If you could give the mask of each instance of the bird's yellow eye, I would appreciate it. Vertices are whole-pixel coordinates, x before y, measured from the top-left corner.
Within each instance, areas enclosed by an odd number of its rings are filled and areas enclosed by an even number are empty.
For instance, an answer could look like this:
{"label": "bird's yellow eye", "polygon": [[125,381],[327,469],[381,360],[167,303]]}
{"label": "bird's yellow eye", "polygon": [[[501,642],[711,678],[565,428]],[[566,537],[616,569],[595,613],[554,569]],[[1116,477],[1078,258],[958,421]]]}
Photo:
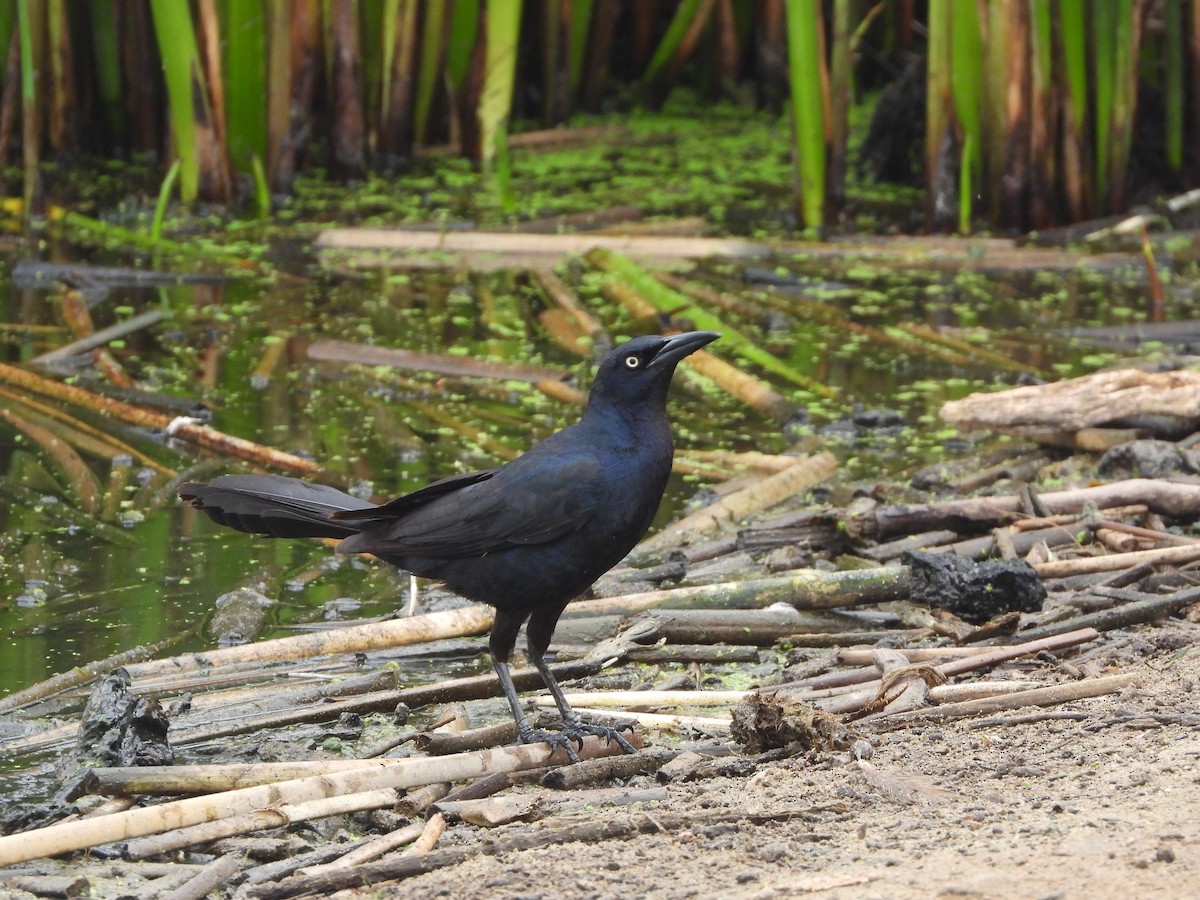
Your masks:
{"label": "bird's yellow eye", "polygon": [[637,369],[641,364],[640,359],[636,356],[631,355],[625,358],[625,363],[628,368],[633,369]]}

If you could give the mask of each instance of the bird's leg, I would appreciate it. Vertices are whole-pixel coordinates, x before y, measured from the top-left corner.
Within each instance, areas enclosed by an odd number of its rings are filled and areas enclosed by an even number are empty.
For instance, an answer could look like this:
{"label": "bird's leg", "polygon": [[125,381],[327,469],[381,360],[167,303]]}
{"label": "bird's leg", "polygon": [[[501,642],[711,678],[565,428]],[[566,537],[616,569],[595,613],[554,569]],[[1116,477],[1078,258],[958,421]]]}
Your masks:
{"label": "bird's leg", "polygon": [[489,642],[489,648],[494,670],[499,680],[517,726],[520,742],[527,743],[547,742],[553,748],[562,748],[571,763],[579,761],[578,753],[572,744],[573,736],[567,734],[535,730],[528,721],[509,671],[508,659],[525,616],[498,609]]}
{"label": "bird's leg", "polygon": [[562,748],[571,763],[580,762],[577,750],[572,744],[572,740],[581,740],[577,735],[566,732],[550,732],[534,729],[530,724],[525,714],[506,662],[501,662],[493,656],[493,667],[500,682],[517,725],[520,741],[527,744],[531,743],[546,742],[553,748]]}
{"label": "bird's leg", "polygon": [[585,723],[568,703],[564,694],[543,657],[533,655],[533,661],[562,716],[565,727],[563,734],[574,737],[582,743],[582,737],[586,735],[596,735],[604,737],[609,741],[615,741],[624,752],[632,754],[637,751],[621,733],[622,730],[632,730],[633,724],[627,721],[614,727]]}

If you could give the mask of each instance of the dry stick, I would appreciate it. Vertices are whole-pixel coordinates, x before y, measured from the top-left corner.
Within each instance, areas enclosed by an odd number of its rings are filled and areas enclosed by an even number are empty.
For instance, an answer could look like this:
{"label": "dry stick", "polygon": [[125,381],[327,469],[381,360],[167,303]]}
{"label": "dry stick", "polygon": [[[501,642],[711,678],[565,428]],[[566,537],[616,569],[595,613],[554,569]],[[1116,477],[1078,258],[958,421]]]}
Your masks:
{"label": "dry stick", "polygon": [[[986,650],[973,656],[957,659],[931,668],[945,679],[956,675],[991,667],[1005,661],[1025,655],[1057,650],[1094,640],[1100,634],[1092,628],[1082,628],[1072,632],[1046,637],[1020,644]],[[823,709],[832,712],[849,712],[860,708],[876,698],[882,685],[882,679],[876,678],[857,686],[824,688],[820,689],[802,688],[794,695],[801,699],[813,701]],[[791,691],[786,685],[776,689]]]}
{"label": "dry stick", "polygon": [[[760,257],[770,253],[768,245],[741,239],[607,236],[588,234],[517,234],[505,232],[438,232],[398,229],[336,228],[323,231],[313,245],[319,250],[372,250],[395,254],[462,254],[474,269],[494,259],[511,268],[514,256],[538,259],[543,266],[559,257],[580,255],[594,248],[605,248],[642,261],[682,259],[713,256]],[[444,258],[438,258],[439,265],[444,265]]]}
{"label": "dry stick", "polygon": [[548,298],[559,308],[571,316],[596,345],[602,346],[609,342],[603,326],[597,318],[579,302],[575,295],[559,277],[550,268],[539,267],[529,270]]}
{"label": "dry stick", "polygon": [[202,868],[200,872],[176,889],[161,895],[160,900],[201,900],[214,890],[224,884],[238,872],[242,865],[240,854],[230,853],[219,857]]}
{"label": "dry stick", "polygon": [[336,481],[336,476],[310,460],[225,434],[209,427],[178,419],[168,414],[139,408],[77,387],[53,381],[19,368],[0,363],[0,379],[28,390],[83,407],[138,427],[166,430],[170,435],[252,463],[325,480]]}
{"label": "dry stick", "polygon": [[608,782],[614,779],[624,779],[639,775],[649,775],[655,773],[667,762],[673,759],[684,751],[676,750],[657,749],[619,757],[584,761],[568,766],[550,770],[538,781],[541,786],[558,790],[564,790],[598,782]]}
{"label": "dry stick", "polygon": [[603,718],[614,718],[626,721],[633,721],[649,727],[672,730],[679,730],[693,728],[698,730],[727,732],[731,729],[729,719],[707,717],[639,712],[622,709],[618,710],[582,707],[575,707],[575,711],[581,715]]}
{"label": "dry stick", "polygon": [[1167,617],[1194,603],[1200,602],[1200,587],[1193,587],[1173,594],[1136,601],[1101,611],[1072,617],[1068,619],[1019,632],[1019,636],[1035,640],[1062,633],[1065,629],[1084,628],[1093,628],[1099,631],[1108,631]]}
{"label": "dry stick", "polygon": [[707,534],[785,500],[837,474],[837,460],[828,452],[805,458],[797,458],[796,464],[743,490],[730,494],[709,506],[673,523],[662,531],[637,546],[631,555],[632,560],[645,559],[698,535]]}
{"label": "dry stick", "polygon": [[399,798],[395,789],[379,789],[346,794],[296,803],[274,803],[266,808],[244,813],[231,815],[215,809],[221,795],[213,798],[213,820],[127,841],[123,854],[128,859],[137,860],[220,839],[275,828],[281,828],[312,819],[361,811],[391,807]]}
{"label": "dry stick", "polygon": [[33,358],[30,362],[34,364],[42,364],[89,352],[127,335],[162,321],[165,317],[161,310],[154,309],[147,311],[115,324],[94,332],[53,350]]}
{"label": "dry stick", "polygon": [[[881,540],[895,536],[947,528],[965,530],[989,528],[1016,518],[1024,518],[1022,500],[1018,495],[1001,496],[944,501],[930,504],[888,506],[855,518],[852,523],[871,536]],[[1155,512],[1173,518],[1194,518],[1200,514],[1200,486],[1150,479],[1132,479],[1099,486],[1039,494],[1038,499],[1053,514],[1080,513],[1088,504],[1103,508],[1143,504]]]}
{"label": "dry stick", "polygon": [[[19,834],[0,836],[0,867],[120,840],[129,839],[210,821],[219,813],[228,816],[252,812],[282,803],[299,804],[324,798],[377,790],[397,789],[444,781],[451,782],[497,772],[532,768],[566,760],[565,752],[540,743],[423,760],[411,759],[368,763],[352,770],[230,791],[213,796],[192,797],[143,808],[138,808],[96,819],[57,824]],[[622,752],[619,746],[598,737],[587,737],[578,751],[581,757],[604,756]]]}
{"label": "dry stick", "polygon": [[873,722],[885,728],[910,724],[914,722],[936,722],[987,714],[1030,706],[1048,706],[1111,693],[1136,684],[1140,676],[1130,673],[1068,683],[982,699],[890,714],[880,713],[865,717],[858,722]]}
{"label": "dry stick", "polygon": [[[86,772],[82,789],[88,793],[106,795],[159,795],[208,794],[364,768],[403,765],[411,767],[427,767],[429,774],[412,783],[419,785],[456,780],[444,774],[440,760],[448,757],[435,757],[339,759],[331,760],[304,760],[274,763],[201,764],[164,766],[94,767]],[[627,739],[636,746],[640,744],[640,737],[633,735]],[[453,754],[454,760],[463,754]]]}
{"label": "dry stick", "polygon": [[707,351],[701,350],[691,355],[688,361],[693,370],[708,378],[733,397],[779,422],[786,422],[798,413],[799,407],[761,380]]}
{"label": "dry stick", "polygon": [[315,341],[307,347],[307,356],[313,360],[372,366],[386,366],[422,372],[431,372],[443,375],[491,378],[535,383],[545,380],[564,380],[568,374],[560,370],[443,354],[435,354],[335,340],[324,339]]}
{"label": "dry stick", "polygon": [[403,857],[424,854],[432,851],[438,840],[446,828],[446,820],[441,812],[437,812],[427,820],[423,831],[413,846],[404,851]]}
{"label": "dry stick", "polygon": [[1200,560],[1200,544],[1189,545],[1113,554],[1102,556],[1084,557],[1039,563],[1034,567],[1040,577],[1044,579],[1065,577],[1081,574],[1088,574],[1129,568],[1142,563],[1179,565]]}
{"label": "dry stick", "polygon": [[[565,694],[570,706],[615,707],[633,709],[646,707],[709,706],[724,706],[737,703],[756,693],[756,690],[737,691],[677,690],[648,690],[644,691],[596,691],[574,692]],[[553,698],[547,695],[534,698],[534,703],[539,706],[549,707],[554,705]]]}
{"label": "dry stick", "polygon": [[797,570],[783,576],[628,594],[576,602],[569,605],[564,614],[600,615],[615,612],[630,612],[662,606],[712,608],[762,608],[777,602],[785,602],[800,610],[833,609],[881,602],[908,596],[911,582],[908,569],[897,565],[877,568],[834,572],[813,569]]}
{"label": "dry stick", "polygon": [[458,609],[318,633],[306,634],[208,651],[202,654],[191,654],[129,666],[127,671],[135,678],[164,674],[202,671],[218,665],[251,660],[273,660],[296,659],[340,653],[355,653],[443,639],[484,634],[491,628],[494,614],[490,607],[476,604]]}
{"label": "dry stick", "polygon": [[[743,810],[674,814],[667,813],[637,814],[625,819],[591,819],[583,822],[542,827],[530,826],[514,832],[511,836],[461,847],[452,847],[413,857],[403,857],[310,879],[297,876],[275,883],[249,889],[246,896],[260,900],[279,900],[303,894],[323,896],[343,888],[362,886],[378,887],[380,882],[411,877],[457,864],[480,855],[505,855],[528,849],[553,846],[573,842],[595,842],[625,838],[642,833],[655,834],[670,833],[691,827],[741,821],[762,824],[791,821],[813,813],[812,808],[794,808],[765,813],[749,813]],[[824,839],[817,835],[809,835],[810,840]]]}
{"label": "dry stick", "polygon": [[514,721],[503,721],[490,726],[458,732],[430,732],[418,734],[413,740],[417,749],[431,756],[440,756],[480,749],[514,742],[517,737],[517,727]]}
{"label": "dry stick", "polygon": [[421,823],[413,823],[371,839],[332,861],[319,865],[303,867],[297,870],[297,874],[307,877],[316,877],[332,871],[342,870],[361,865],[407,845],[421,837],[425,826]]}

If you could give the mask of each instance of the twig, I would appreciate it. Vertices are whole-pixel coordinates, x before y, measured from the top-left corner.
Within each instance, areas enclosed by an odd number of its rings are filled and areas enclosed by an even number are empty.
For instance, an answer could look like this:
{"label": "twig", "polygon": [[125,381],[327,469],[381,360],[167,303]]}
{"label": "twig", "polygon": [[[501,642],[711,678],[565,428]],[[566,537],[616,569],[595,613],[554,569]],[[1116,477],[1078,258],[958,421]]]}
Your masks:
{"label": "twig", "polygon": [[1085,680],[992,697],[891,714],[883,713],[866,717],[859,721],[875,723],[887,728],[919,722],[936,722],[987,714],[1030,706],[1049,706],[1111,693],[1136,684],[1139,676],[1131,673]]}
{"label": "twig", "polygon": [[1063,633],[1066,629],[1093,628],[1099,631],[1109,631],[1170,616],[1187,606],[1200,601],[1200,587],[1194,587],[1159,597],[1154,596],[1113,608],[1077,616],[1020,632],[1019,636],[1035,640]]}
{"label": "twig", "polygon": [[421,837],[425,827],[420,823],[412,823],[383,835],[372,838],[360,844],[353,849],[332,861],[323,864],[303,867],[297,870],[297,874],[307,877],[316,877],[334,871],[355,867],[371,861],[411,843]]}
{"label": "twig", "polygon": [[1099,556],[1084,557],[1039,563],[1034,568],[1042,579],[1057,578],[1123,569],[1144,563],[1179,565],[1200,560],[1200,543]]}
{"label": "twig", "polygon": [[[0,836],[0,867],[85,848],[112,841],[138,837],[212,820],[218,807],[223,815],[239,815],[281,803],[298,804],[329,797],[476,777],[493,772],[531,768],[566,759],[565,753],[542,743],[419,760],[378,761],[347,771],[224,792],[218,795],[186,798],[146,808],[137,808],[96,819],[57,824],[19,834]],[[578,755],[599,756],[622,752],[619,746],[596,737],[585,738]]]}
{"label": "twig", "polygon": [[909,570],[898,565],[878,568],[831,572],[813,569],[796,571],[782,576],[636,593],[575,602],[568,606],[564,615],[598,615],[616,612],[630,612],[662,606],[669,607],[760,608],[782,601],[798,609],[831,609],[882,602],[906,596],[910,589]]}
{"label": "twig", "polygon": [[224,884],[238,872],[242,865],[241,857],[237,854],[230,853],[219,857],[203,867],[197,874],[174,890],[160,895],[162,900],[201,900],[214,890]]}
{"label": "twig", "polygon": [[311,477],[337,481],[337,477],[312,461],[220,432],[207,426],[180,420],[165,413],[140,408],[96,394],[78,387],[53,381],[19,368],[0,363],[0,379],[34,392],[93,410],[134,426],[166,431],[172,436],[254,463]]}
{"label": "twig", "polygon": [[[453,847],[418,856],[385,861],[313,879],[298,876],[273,884],[251,888],[246,895],[259,900],[279,900],[304,894],[322,896],[343,888],[362,886],[378,887],[380,882],[407,878],[455,865],[479,855],[502,855],[536,847],[545,847],[572,842],[594,842],[624,838],[641,833],[671,833],[682,829],[725,822],[747,821],[758,824],[791,821],[812,813],[808,808],[794,808],[754,815],[743,810],[677,814],[663,813],[635,815],[623,820],[593,819],[564,826],[524,827],[509,837],[464,847]],[[810,840],[827,839],[819,835],[808,835]]]}

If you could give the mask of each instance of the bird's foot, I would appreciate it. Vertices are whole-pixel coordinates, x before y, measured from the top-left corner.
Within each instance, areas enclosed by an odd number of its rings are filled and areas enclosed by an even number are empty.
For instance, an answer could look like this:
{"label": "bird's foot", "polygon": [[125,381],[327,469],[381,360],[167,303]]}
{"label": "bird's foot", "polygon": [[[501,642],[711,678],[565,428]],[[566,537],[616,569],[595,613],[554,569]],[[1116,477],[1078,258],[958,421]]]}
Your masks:
{"label": "bird's foot", "polygon": [[526,744],[543,742],[549,744],[552,750],[562,749],[568,757],[569,762],[576,763],[580,761],[576,746],[582,748],[583,734],[576,734],[568,730],[558,732],[530,729],[520,734],[521,742]]}
{"label": "bird's foot", "polygon": [[620,732],[625,731],[633,732],[635,725],[631,722],[622,722],[615,726],[595,725],[577,719],[573,722],[567,721],[563,734],[571,736],[579,740],[581,745],[583,737],[593,735],[603,737],[609,742],[616,742],[623,752],[630,754],[637,753],[636,749]]}

